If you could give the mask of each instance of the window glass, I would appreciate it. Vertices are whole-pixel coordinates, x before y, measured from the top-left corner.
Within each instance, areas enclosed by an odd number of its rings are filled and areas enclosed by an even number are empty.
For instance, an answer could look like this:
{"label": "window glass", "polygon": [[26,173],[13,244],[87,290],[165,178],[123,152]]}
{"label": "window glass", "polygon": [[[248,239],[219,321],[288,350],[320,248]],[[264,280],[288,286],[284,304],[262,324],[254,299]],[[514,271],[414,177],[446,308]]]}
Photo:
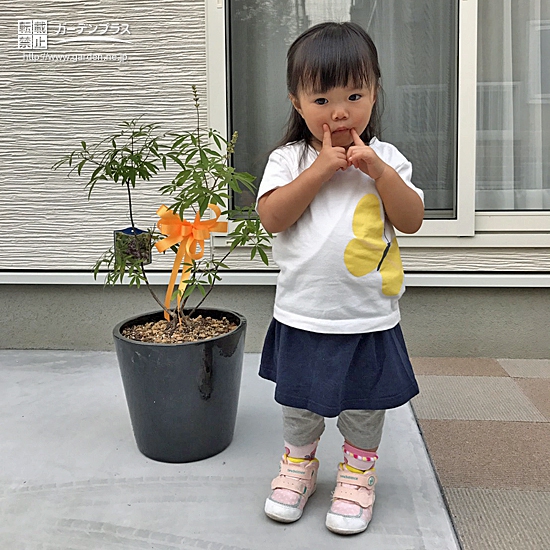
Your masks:
{"label": "window glass", "polygon": [[[287,49],[294,39],[307,27],[329,20],[356,22],[368,31],[378,48],[384,93],[384,110],[381,139],[395,144],[413,164],[413,181],[425,191],[427,217],[454,217],[456,213],[456,171],[457,23],[456,2],[448,0],[232,0],[229,4],[229,21],[230,127],[240,134],[234,161],[237,169],[251,172],[260,179],[268,154],[282,136],[290,106],[287,97],[285,67]],[[254,198],[245,193],[235,198],[240,202],[249,204]]]}
{"label": "window glass", "polygon": [[477,130],[476,195],[476,210],[483,211],[550,210],[550,3],[546,0],[488,0],[478,3],[479,11]]}

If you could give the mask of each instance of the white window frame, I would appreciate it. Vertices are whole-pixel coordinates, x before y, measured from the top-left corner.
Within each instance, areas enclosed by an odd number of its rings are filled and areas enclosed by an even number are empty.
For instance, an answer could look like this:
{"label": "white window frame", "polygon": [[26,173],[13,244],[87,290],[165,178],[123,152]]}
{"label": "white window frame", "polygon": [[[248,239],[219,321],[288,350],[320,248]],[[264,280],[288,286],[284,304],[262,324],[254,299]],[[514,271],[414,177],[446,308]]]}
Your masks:
{"label": "white window frame", "polygon": [[[427,219],[420,230],[414,235],[399,234],[401,246],[422,247],[541,247],[550,247],[550,212],[539,211],[529,212],[475,212],[476,145],[477,65],[478,0],[459,0],[458,52],[457,191],[456,219]],[[208,110],[209,124],[227,135],[227,84],[225,40],[226,33],[224,0],[207,0]]]}
{"label": "white window frame", "polygon": [[225,0],[206,0],[206,43],[207,65],[207,88],[208,126],[217,129],[223,136],[227,137],[228,106],[227,101],[227,66],[226,47]]}

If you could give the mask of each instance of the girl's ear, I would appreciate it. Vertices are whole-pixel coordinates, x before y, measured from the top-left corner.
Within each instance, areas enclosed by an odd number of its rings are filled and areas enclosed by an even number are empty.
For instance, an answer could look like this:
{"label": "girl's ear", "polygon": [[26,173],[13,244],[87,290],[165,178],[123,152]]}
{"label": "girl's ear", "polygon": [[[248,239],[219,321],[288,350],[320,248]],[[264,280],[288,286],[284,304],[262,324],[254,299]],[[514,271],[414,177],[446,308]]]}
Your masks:
{"label": "girl's ear", "polygon": [[291,94],[289,94],[289,98],[293,106],[298,113],[302,116],[303,116],[302,109],[301,111],[300,104],[298,98]]}

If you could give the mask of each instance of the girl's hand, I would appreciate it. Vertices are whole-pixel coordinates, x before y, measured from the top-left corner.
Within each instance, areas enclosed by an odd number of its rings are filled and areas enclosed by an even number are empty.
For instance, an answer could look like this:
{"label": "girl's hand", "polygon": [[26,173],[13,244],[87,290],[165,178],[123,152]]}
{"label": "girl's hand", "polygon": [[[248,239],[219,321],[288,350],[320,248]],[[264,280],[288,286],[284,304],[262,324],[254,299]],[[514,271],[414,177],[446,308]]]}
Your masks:
{"label": "girl's hand", "polygon": [[410,234],[415,233],[421,226],[424,213],[424,208],[422,200],[416,192],[408,186],[394,169],[378,157],[371,147],[365,145],[360,138],[355,129],[351,129],[351,134],[355,143],[348,148],[347,154],[349,163],[362,171],[375,180],[375,184],[383,204],[387,217],[397,230]]}
{"label": "girl's hand", "polygon": [[379,179],[385,171],[387,164],[381,160],[371,147],[367,146],[362,140],[354,128],[351,128],[351,134],[355,144],[349,147],[347,153],[347,157],[348,165],[353,165],[375,180]]}
{"label": "girl's hand", "polygon": [[348,159],[346,155],[346,151],[344,147],[333,147],[330,129],[328,125],[324,123],[323,128],[324,133],[323,138],[322,147],[319,155],[310,168],[313,168],[319,171],[320,176],[325,182],[329,179],[339,170],[345,170],[349,167]]}

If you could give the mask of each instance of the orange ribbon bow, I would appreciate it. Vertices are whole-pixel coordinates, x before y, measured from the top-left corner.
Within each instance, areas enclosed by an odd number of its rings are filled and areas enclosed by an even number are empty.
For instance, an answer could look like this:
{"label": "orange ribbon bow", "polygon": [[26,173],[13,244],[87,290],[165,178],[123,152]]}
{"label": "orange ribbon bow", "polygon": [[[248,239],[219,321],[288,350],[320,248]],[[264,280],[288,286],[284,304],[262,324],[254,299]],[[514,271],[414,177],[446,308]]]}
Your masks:
{"label": "orange ribbon bow", "polygon": [[[187,285],[186,275],[191,271],[192,264],[191,260],[198,260],[204,256],[204,241],[209,238],[211,232],[227,232],[227,222],[218,222],[221,212],[220,208],[213,204],[209,204],[209,208],[216,214],[216,218],[201,221],[199,212],[195,215],[195,219],[192,223],[182,219],[163,204],[157,211],[157,215],[161,218],[157,223],[158,230],[167,237],[154,244],[158,251],[163,252],[175,244],[180,244],[174,263],[165,299],[165,307],[169,310],[174,287],[179,270],[183,263],[183,266],[178,291],[177,302],[179,306],[184,291]],[[165,319],[170,320],[169,314],[165,311]]]}

